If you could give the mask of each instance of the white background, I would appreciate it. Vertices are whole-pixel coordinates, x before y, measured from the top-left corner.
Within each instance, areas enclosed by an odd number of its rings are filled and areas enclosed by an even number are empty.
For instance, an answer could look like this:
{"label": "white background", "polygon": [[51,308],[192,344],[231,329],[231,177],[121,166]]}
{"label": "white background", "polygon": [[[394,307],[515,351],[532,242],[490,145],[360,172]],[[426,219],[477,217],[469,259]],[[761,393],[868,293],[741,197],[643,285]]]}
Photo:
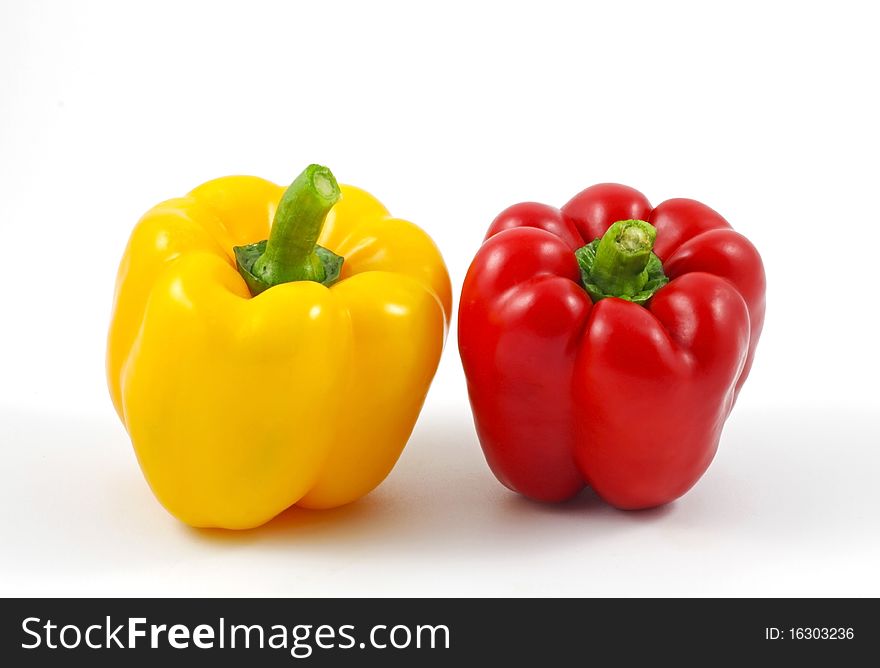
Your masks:
{"label": "white background", "polygon": [[[872,3],[740,2],[723,9],[712,3],[553,2],[329,3],[57,3],[0,2],[0,233],[3,285],[0,314],[0,594],[559,595],[880,595],[880,453],[880,403],[877,323],[880,46]],[[287,182],[310,161],[330,165],[340,180],[372,190],[395,214],[416,221],[434,237],[448,261],[456,296],[468,264],[494,214],[513,202],[529,199],[560,205],[581,188],[605,180],[639,187],[655,203],[672,196],[694,196],[720,211],[763,252],[769,282],[767,323],[751,377],[728,424],[714,466],[691,493],[668,507],[640,513],[615,512],[588,495],[556,508],[525,502],[496,483],[484,463],[472,426],[453,330],[419,423],[397,468],[378,490],[350,507],[328,512],[290,511],[261,529],[240,533],[191,530],[172,519],[152,498],[107,395],[102,360],[116,266],[133,223],[152,204],[224,173],[251,173]]]}

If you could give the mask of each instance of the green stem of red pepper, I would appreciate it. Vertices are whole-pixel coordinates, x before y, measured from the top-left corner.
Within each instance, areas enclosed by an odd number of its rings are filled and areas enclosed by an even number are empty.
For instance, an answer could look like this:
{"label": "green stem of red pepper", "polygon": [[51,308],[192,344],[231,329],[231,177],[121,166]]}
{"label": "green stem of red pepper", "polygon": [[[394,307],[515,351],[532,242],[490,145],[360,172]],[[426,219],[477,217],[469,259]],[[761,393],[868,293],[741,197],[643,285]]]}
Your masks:
{"label": "green stem of red pepper", "polygon": [[637,294],[647,282],[647,266],[656,236],[656,229],[647,222],[639,220],[617,221],[608,229],[599,242],[591,273],[592,280],[608,295]]}
{"label": "green stem of red pepper", "polygon": [[338,277],[343,259],[317,244],[326,216],[341,196],[341,191],[331,171],[323,166],[311,164],[295,179],[282,196],[273,220],[268,240],[234,249],[239,271],[254,296],[265,290],[278,284],[297,281],[312,281],[329,285]]}
{"label": "green stem of red pepper", "polygon": [[644,220],[624,220],[613,223],[603,236],[575,252],[580,267],[585,288],[594,301],[609,297],[617,297],[640,304],[645,304],[657,290],[668,282],[659,259],[652,251],[656,235],[656,229]]}

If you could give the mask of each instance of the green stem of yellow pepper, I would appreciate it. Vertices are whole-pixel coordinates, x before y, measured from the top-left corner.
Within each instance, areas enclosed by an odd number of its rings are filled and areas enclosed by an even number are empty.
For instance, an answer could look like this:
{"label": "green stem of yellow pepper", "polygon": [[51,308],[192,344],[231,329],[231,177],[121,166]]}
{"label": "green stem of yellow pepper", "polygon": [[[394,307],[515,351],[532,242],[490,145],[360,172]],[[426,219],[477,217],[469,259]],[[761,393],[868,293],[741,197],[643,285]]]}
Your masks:
{"label": "green stem of yellow pepper", "polygon": [[339,279],[344,258],[317,244],[327,214],[341,196],[341,191],[332,173],[328,168],[312,164],[296,178],[283,195],[274,216],[269,239],[233,248],[237,268],[253,297],[278,284],[297,281],[313,281],[329,286]]}
{"label": "green stem of yellow pepper", "polygon": [[311,164],[295,179],[282,196],[272,223],[270,235],[263,254],[252,264],[251,273],[267,288],[281,283],[304,280],[322,282],[326,279],[325,267],[316,250],[316,245],[327,214],[341,196],[340,189],[331,171],[323,166]]}

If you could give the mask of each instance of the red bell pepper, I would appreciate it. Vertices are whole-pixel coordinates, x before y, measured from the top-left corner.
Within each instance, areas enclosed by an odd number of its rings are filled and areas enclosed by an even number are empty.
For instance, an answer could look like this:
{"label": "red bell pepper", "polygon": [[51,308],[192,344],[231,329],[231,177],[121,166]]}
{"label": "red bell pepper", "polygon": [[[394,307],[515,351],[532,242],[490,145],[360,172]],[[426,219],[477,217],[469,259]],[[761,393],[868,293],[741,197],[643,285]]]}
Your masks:
{"label": "red bell pepper", "polygon": [[535,203],[516,204],[494,220],[467,274],[459,305],[459,343],[477,432],[489,465],[501,483],[525,496],[542,501],[560,501],[576,495],[586,484],[611,505],[626,509],[648,508],[670,502],[688,491],[705,472],[715,454],[724,423],[749,372],[764,319],[765,277],[761,258],[753,245],[711,208],[691,199],[670,199],[653,208],[639,191],[617,184],[601,184],[583,190],[561,209]]}

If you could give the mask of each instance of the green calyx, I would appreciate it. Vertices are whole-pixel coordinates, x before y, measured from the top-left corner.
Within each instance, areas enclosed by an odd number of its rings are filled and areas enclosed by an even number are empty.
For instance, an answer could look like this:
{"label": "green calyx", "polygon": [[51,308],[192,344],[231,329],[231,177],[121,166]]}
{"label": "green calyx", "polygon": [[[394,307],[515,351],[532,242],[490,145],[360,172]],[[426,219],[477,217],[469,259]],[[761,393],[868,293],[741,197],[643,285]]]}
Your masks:
{"label": "green calyx", "polygon": [[609,297],[616,297],[644,306],[655,292],[668,283],[661,261],[652,251],[657,230],[647,222],[640,220],[625,220],[613,223],[602,237],[575,251],[585,289],[594,302]]}
{"label": "green calyx", "polygon": [[252,244],[234,247],[237,268],[253,296],[281,283],[300,281],[313,281],[329,286],[339,278],[344,258],[316,244],[326,217],[341,195],[341,191],[331,171],[325,167],[314,164],[309,166],[293,181],[281,198],[272,223],[269,239]]}

